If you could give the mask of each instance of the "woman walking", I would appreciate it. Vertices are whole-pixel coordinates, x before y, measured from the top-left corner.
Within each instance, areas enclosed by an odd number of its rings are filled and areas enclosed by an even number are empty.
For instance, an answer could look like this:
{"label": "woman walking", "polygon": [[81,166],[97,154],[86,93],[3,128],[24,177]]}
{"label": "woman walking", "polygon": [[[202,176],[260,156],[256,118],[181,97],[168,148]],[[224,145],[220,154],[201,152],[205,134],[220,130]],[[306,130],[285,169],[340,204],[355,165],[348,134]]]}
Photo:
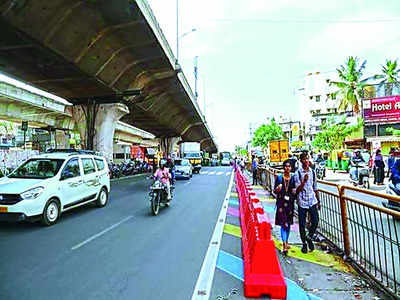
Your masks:
{"label": "woman walking", "polygon": [[275,182],[274,191],[276,195],[276,205],[277,207],[275,219],[275,225],[281,226],[281,236],[283,244],[283,254],[286,256],[289,248],[288,240],[290,232],[290,228],[293,223],[294,203],[295,195],[292,191],[296,189],[294,179],[295,178],[290,176],[291,165],[288,159],[283,164],[284,171],[284,175],[277,175]]}
{"label": "woman walking", "polygon": [[381,156],[381,151],[382,150],[378,149],[375,156],[374,163],[375,176],[374,181],[377,185],[383,185],[384,177],[384,168],[385,166],[382,155]]}

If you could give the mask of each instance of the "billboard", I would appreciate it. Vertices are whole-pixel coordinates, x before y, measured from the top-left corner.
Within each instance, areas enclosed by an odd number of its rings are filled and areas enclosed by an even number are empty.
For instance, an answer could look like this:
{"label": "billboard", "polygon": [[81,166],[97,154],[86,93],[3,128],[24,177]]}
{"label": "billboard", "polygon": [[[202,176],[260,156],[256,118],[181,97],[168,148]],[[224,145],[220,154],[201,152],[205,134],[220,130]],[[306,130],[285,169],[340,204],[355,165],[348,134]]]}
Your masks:
{"label": "billboard", "polygon": [[296,123],[292,125],[291,132],[292,130],[292,135],[291,142],[299,141],[300,129],[300,127],[298,123]]}
{"label": "billboard", "polygon": [[364,100],[363,105],[364,103],[364,119],[365,123],[388,123],[399,122],[400,118],[400,96],[389,96],[387,97],[383,97]]}

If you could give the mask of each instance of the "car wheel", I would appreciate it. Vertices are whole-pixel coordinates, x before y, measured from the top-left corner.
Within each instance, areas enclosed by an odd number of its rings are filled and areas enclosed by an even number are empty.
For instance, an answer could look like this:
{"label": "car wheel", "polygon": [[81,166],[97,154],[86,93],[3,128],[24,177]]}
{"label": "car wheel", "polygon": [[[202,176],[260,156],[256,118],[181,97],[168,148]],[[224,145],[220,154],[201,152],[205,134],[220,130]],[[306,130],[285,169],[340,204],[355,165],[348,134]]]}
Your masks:
{"label": "car wheel", "polygon": [[41,219],[42,224],[49,226],[54,225],[57,221],[60,215],[60,207],[59,202],[55,199],[50,199],[46,204],[44,209],[43,212]]}
{"label": "car wheel", "polygon": [[107,205],[108,199],[108,195],[107,190],[103,187],[100,192],[96,202],[96,205],[99,207],[103,207]]}
{"label": "car wheel", "polygon": [[191,179],[193,175],[193,174],[191,172],[190,177]]}

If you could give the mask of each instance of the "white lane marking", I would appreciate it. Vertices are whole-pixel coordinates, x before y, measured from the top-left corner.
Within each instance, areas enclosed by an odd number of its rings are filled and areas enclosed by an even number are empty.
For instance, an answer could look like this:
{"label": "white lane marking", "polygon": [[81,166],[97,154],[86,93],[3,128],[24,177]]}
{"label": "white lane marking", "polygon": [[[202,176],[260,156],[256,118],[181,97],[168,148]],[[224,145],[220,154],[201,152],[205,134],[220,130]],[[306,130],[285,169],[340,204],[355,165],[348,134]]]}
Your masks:
{"label": "white lane marking", "polygon": [[221,175],[225,172],[219,172],[217,173],[215,174],[217,175]]}
{"label": "white lane marking", "polygon": [[208,174],[208,171],[201,171],[200,174]]}
{"label": "white lane marking", "polygon": [[226,172],[226,176],[228,176],[233,172]]}
{"label": "white lane marking", "polygon": [[209,172],[209,175],[213,175],[217,172],[211,171],[213,172]]}
{"label": "white lane marking", "polygon": [[229,204],[229,199],[233,183],[234,173],[232,173],[227,191],[217,221],[214,231],[209,244],[205,258],[202,265],[198,279],[196,283],[194,291],[191,299],[194,300],[202,299],[206,300],[209,299],[211,289],[218,255],[222,238],[225,221]]}
{"label": "white lane marking", "polygon": [[190,179],[189,181],[184,184],[185,185],[187,185],[191,183]]}
{"label": "white lane marking", "polygon": [[71,250],[76,250],[81,247],[88,243],[104,234],[120,225],[125,222],[132,218],[133,218],[133,216],[129,216],[117,223],[96,234],[84,241],[72,247]]}

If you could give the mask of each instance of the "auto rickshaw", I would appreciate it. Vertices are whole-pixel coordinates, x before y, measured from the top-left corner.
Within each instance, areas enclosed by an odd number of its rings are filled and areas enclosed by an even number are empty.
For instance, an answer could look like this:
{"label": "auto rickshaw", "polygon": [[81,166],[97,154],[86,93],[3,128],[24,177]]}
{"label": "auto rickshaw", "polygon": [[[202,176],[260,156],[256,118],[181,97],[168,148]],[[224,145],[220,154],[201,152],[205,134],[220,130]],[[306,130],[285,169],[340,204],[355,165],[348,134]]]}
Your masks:
{"label": "auto rickshaw", "polygon": [[336,149],[338,150],[334,150],[331,152],[331,156],[330,163],[328,163],[334,172],[337,170],[344,171],[348,172],[349,168],[349,163],[351,156],[351,152],[347,149]]}

